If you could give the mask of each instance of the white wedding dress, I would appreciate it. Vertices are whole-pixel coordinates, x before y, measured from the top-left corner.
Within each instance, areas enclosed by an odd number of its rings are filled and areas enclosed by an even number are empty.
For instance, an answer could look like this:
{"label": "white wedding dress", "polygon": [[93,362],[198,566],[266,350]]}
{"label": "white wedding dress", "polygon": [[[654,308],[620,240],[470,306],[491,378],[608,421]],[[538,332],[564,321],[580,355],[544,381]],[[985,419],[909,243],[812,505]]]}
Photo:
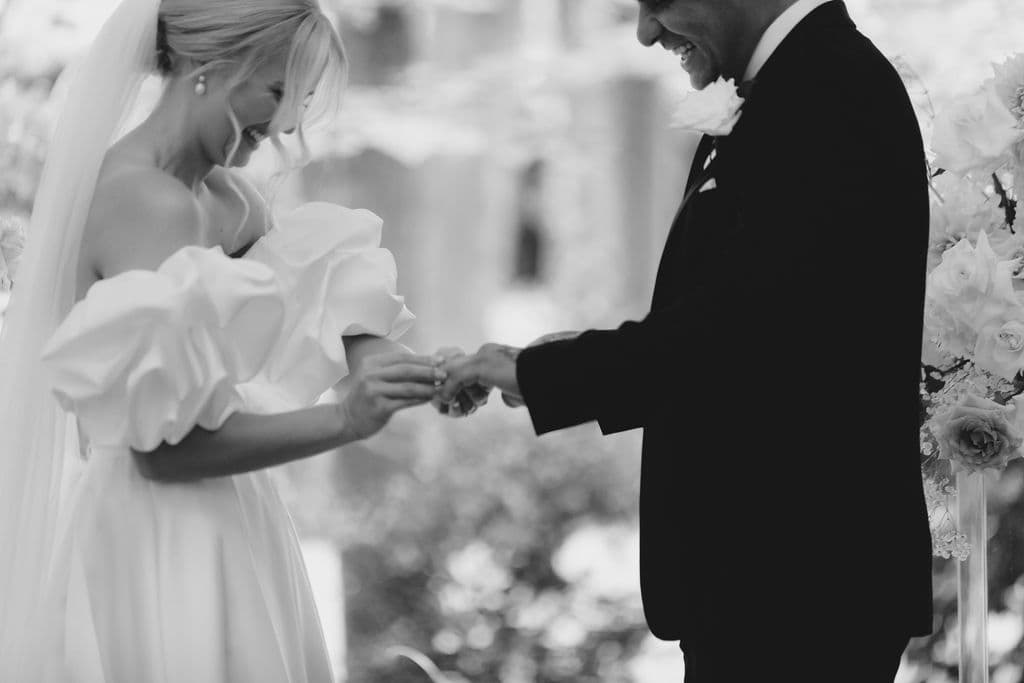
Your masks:
{"label": "white wedding dress", "polygon": [[36,644],[40,649],[38,680],[83,683],[327,683],[333,681],[323,637],[293,525],[267,470],[182,484],[156,483],[140,476],[129,449],[150,450],[163,441],[176,443],[197,425],[216,430],[234,412],[272,413],[309,406],[348,372],[341,336],[366,333],[395,338],[406,331],[413,319],[396,292],[396,268],[390,252],[380,248],[380,221],[373,214],[315,202],[288,214],[241,259],[230,259],[218,248],[185,247],[166,260],[157,271],[131,271],[96,283],[60,325],[44,352],[59,403],[76,418],[89,447],[85,465],[69,489]]}

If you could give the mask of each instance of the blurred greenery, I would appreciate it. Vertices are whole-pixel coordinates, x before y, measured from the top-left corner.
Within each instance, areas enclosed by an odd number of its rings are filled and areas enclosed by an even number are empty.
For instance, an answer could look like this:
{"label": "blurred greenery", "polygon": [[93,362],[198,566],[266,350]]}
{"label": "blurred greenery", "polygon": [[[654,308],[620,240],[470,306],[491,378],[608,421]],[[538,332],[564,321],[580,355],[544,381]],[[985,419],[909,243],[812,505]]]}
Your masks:
{"label": "blurred greenery", "polygon": [[[349,638],[351,681],[423,681],[415,666],[388,658],[386,649],[400,643],[425,653],[445,671],[479,681],[629,681],[628,664],[646,639],[636,582],[638,463],[636,434],[604,439],[590,426],[536,439],[523,412],[490,405],[472,418],[447,422],[425,411],[398,419],[390,432],[366,443],[349,446],[331,463],[332,477],[313,475],[323,496],[334,501],[332,518],[315,513],[297,520],[300,525],[343,546]],[[315,484],[296,473],[293,486],[305,498]]]}

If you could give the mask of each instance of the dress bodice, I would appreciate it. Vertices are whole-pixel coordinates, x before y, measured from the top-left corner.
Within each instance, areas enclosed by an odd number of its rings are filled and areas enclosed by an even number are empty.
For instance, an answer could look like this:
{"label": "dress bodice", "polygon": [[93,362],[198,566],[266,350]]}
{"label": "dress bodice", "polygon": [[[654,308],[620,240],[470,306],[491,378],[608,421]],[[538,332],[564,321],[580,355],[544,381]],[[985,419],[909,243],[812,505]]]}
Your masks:
{"label": "dress bodice", "polygon": [[269,413],[309,406],[348,373],[342,335],[367,334],[397,338],[409,328],[414,318],[396,293],[397,277],[393,256],[380,246],[381,220],[369,212],[312,202],[278,218],[276,227],[259,240],[242,259],[231,259],[219,248],[184,247],[153,271],[129,271],[95,283],[64,319],[42,353],[51,372],[53,391],[63,408],[77,416],[84,434],[93,445],[151,450],[162,442],[177,443],[197,425],[215,431],[234,411]]}

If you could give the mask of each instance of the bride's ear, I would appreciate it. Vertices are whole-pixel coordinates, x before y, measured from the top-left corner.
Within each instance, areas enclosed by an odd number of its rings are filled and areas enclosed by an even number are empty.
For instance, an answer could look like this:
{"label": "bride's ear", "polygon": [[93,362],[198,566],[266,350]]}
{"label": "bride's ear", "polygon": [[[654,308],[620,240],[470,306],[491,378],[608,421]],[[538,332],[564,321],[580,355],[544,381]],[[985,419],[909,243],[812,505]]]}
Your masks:
{"label": "bride's ear", "polygon": [[160,76],[168,77],[174,72],[174,56],[167,39],[167,30],[165,21],[160,16],[157,23],[156,48],[156,60],[157,72]]}
{"label": "bride's ear", "polygon": [[196,96],[203,97],[216,88],[223,86],[226,79],[222,69],[206,67],[186,58],[180,58],[175,65],[174,73],[170,76],[186,83]]}

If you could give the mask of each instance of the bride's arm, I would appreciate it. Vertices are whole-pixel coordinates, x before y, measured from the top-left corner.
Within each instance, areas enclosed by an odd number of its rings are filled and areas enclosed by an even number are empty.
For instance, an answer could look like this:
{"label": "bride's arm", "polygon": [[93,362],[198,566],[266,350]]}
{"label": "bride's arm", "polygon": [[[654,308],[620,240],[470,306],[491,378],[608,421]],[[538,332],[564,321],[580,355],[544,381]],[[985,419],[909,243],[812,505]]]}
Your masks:
{"label": "bride's arm", "polygon": [[349,431],[338,405],[320,405],[298,411],[267,416],[242,413],[232,415],[219,430],[211,431],[196,426],[180,443],[173,446],[165,443],[150,452],[133,451],[139,471],[147,479],[164,482],[182,482],[237,474],[285,463],[333,449],[356,439]]}
{"label": "bride's arm", "polygon": [[413,351],[401,343],[373,335],[364,334],[342,337],[345,349],[346,359],[349,366],[350,374],[345,378],[353,377],[359,372],[367,358],[376,355],[391,353],[414,353]]}
{"label": "bride's arm", "polygon": [[362,360],[350,383],[350,389],[343,402],[333,405],[320,405],[296,411],[272,415],[236,414],[228,418],[219,430],[212,431],[197,427],[176,445],[164,444],[149,452],[133,451],[140,472],[148,479],[165,482],[181,482],[242,473],[273,466],[317,454],[372,435],[381,429],[396,411],[431,401],[435,394],[435,380],[444,376],[434,365],[434,358],[401,353],[386,353]]}

